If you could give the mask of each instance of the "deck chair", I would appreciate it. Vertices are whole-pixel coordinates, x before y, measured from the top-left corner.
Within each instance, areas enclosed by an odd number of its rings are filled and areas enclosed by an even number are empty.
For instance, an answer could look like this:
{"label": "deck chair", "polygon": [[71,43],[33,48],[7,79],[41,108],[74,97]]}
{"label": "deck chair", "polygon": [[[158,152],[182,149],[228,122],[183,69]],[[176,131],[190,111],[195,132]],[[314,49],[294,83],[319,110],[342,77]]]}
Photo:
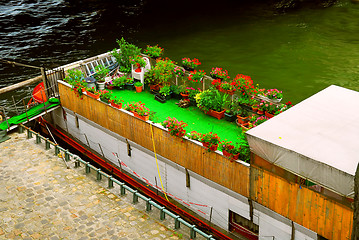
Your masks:
{"label": "deck chair", "polygon": [[135,65],[131,65],[131,74],[133,79],[137,79],[140,80],[143,85],[142,89],[143,88],[144,90],[144,76],[145,72],[146,72],[151,68],[150,61],[147,57],[143,57],[146,62],[146,63],[145,67],[141,67],[141,71],[140,72],[136,72],[134,66]]}

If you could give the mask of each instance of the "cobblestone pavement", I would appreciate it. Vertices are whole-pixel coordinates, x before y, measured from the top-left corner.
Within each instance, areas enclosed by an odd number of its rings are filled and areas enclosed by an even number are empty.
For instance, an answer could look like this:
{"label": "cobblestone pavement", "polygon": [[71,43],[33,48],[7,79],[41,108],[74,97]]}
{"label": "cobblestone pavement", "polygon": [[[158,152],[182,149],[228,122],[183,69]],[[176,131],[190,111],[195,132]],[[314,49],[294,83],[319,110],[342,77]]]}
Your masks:
{"label": "cobblestone pavement", "polygon": [[35,138],[27,139],[26,134],[12,133],[9,140],[0,144],[0,239],[78,239],[82,240],[89,239],[178,239],[183,238],[188,240],[188,229],[182,228],[176,232],[172,230],[174,226],[173,219],[167,216],[165,221],[159,221],[159,211],[154,208],[149,214],[145,210],[145,203],[140,200],[136,205],[132,205],[132,193],[124,196],[119,196],[113,193],[119,193],[119,187],[107,190],[107,178],[96,182],[96,175],[92,173],[86,175],[83,166],[79,168],[73,168],[74,163],[70,163],[71,167],[67,169],[64,160],[54,155],[54,149],[44,150],[44,143],[36,144]]}

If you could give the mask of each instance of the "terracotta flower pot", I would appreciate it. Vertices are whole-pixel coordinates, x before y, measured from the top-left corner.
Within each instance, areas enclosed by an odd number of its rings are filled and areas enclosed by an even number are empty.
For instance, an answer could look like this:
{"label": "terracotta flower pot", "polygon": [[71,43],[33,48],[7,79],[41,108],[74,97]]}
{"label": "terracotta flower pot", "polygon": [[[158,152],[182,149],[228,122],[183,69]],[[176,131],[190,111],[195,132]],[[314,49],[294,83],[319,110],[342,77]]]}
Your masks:
{"label": "terracotta flower pot", "polygon": [[180,94],[183,98],[184,100],[189,101],[190,101],[189,98],[189,94],[187,93],[180,93]]}
{"label": "terracotta flower pot", "polygon": [[209,148],[210,143],[204,142],[202,142],[202,145],[206,148],[210,149],[212,151],[216,151],[218,147],[218,144],[214,145],[213,143]]}
{"label": "terracotta flower pot", "polygon": [[144,121],[148,121],[149,119],[149,115],[141,116],[139,115],[135,112],[133,112],[134,116]]}
{"label": "terracotta flower pot", "polygon": [[238,122],[239,124],[243,124],[247,122],[248,122],[249,118],[250,117],[243,117],[239,115],[237,115]]}
{"label": "terracotta flower pot", "polygon": [[118,104],[117,104],[112,101],[111,100],[110,105],[116,108],[121,109],[122,107],[122,103]]}
{"label": "terracotta flower pot", "polygon": [[270,113],[266,111],[265,111],[265,116],[269,118],[275,117],[273,116],[275,115]]}
{"label": "terracotta flower pot", "polygon": [[139,86],[135,86],[136,90],[136,92],[140,93],[141,91],[142,93],[142,86],[137,87]]}
{"label": "terracotta flower pot", "polygon": [[91,97],[95,99],[99,99],[100,98],[100,94],[97,94],[97,95],[88,91],[86,91],[86,94]]}
{"label": "terracotta flower pot", "polygon": [[220,112],[215,111],[211,109],[206,113],[206,114],[214,117],[218,119],[220,119],[224,117],[225,110],[224,110]]}

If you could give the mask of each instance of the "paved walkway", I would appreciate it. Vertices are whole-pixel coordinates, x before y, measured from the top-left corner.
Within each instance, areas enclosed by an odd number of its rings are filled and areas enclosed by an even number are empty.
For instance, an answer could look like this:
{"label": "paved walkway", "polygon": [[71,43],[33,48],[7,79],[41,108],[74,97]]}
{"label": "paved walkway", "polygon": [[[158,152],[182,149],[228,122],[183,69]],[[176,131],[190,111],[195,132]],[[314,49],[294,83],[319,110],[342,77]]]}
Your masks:
{"label": "paved walkway", "polygon": [[172,231],[174,224],[172,218],[168,217],[163,221],[159,221],[159,211],[154,208],[150,214],[145,211],[145,203],[140,200],[136,205],[132,205],[132,193],[119,198],[115,193],[119,193],[119,187],[110,190],[106,189],[107,179],[97,182],[94,173],[86,175],[83,166],[79,168],[72,168],[74,164],[70,162],[71,168],[68,169],[62,159],[54,156],[54,149],[46,151],[43,144],[35,145],[35,138],[26,139],[26,134],[11,133],[9,140],[0,144],[0,239],[49,239],[53,240],[60,239],[150,239],[188,239],[188,229],[184,228],[176,232]]}

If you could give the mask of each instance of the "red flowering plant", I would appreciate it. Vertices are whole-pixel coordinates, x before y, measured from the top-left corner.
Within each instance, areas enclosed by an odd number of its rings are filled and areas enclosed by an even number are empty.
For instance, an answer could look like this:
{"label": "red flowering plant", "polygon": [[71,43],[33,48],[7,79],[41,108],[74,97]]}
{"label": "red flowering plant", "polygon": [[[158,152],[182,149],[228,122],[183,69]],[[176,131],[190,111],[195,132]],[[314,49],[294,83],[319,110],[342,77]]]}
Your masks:
{"label": "red flowering plant", "polygon": [[250,76],[247,76],[242,74],[238,74],[233,80],[236,84],[237,89],[237,93],[238,91],[242,97],[250,98],[253,95],[257,93],[257,87],[254,86]]}
{"label": "red flowering plant", "polygon": [[191,59],[189,58],[182,58],[182,64],[184,68],[191,69],[196,69],[200,64],[201,66],[201,62],[196,58]]}
{"label": "red flowering plant", "polygon": [[133,102],[131,103],[127,103],[124,109],[131,112],[135,112],[140,116],[145,116],[149,115],[150,111],[146,106],[145,108],[145,104],[141,102]]}
{"label": "red flowering plant", "polygon": [[196,89],[192,87],[187,87],[186,90],[186,92],[190,95],[188,96],[190,100],[191,101],[195,102],[195,96],[202,91],[201,90],[201,89],[198,88]]}
{"label": "red flowering plant", "polygon": [[239,153],[241,149],[241,145],[237,144],[232,144],[232,142],[227,140],[221,142],[220,146],[222,150],[223,153],[224,151],[224,155],[227,155],[228,157],[227,152],[232,158],[234,154],[235,155]]}
{"label": "red flowering plant", "polygon": [[219,88],[221,85],[221,79],[214,79],[211,83],[214,87]]}
{"label": "red flowering plant", "polygon": [[[207,147],[208,149],[208,151],[215,151],[217,148],[218,144],[220,144],[220,139],[218,135],[212,132],[208,132],[210,133],[202,134],[200,140],[203,144],[203,146]],[[208,146],[205,146],[206,145]]]}
{"label": "red flowering plant", "polygon": [[202,134],[195,131],[191,131],[193,132],[187,134],[189,139],[200,141]]}
{"label": "red flowering plant", "polygon": [[161,56],[163,53],[164,49],[162,48],[157,45],[153,46],[147,45],[147,47],[144,51],[144,53],[153,58],[157,58]]}
{"label": "red flowering plant", "polygon": [[195,71],[191,71],[188,77],[188,80],[192,82],[198,82],[199,80],[201,83],[203,78],[205,75],[207,73],[202,70],[193,70]]}
{"label": "red flowering plant", "polygon": [[285,111],[293,106],[291,102],[289,100],[287,103],[279,105],[274,113],[274,115],[277,115]]}
{"label": "red flowering plant", "polygon": [[168,117],[163,123],[161,123],[164,127],[168,128],[169,134],[173,136],[180,137],[180,138],[184,136],[186,134],[186,130],[184,128],[188,126],[189,125],[183,122],[184,121],[179,121],[175,118]]}
{"label": "red flowering plant", "polygon": [[212,71],[210,72],[210,76],[215,79],[222,79],[222,80],[227,78],[227,79],[231,78],[228,76],[228,71],[218,67],[212,68]]}
{"label": "red flowering plant", "polygon": [[108,90],[99,90],[100,98],[101,100],[107,102],[111,99],[112,94],[113,93],[108,91]]}
{"label": "red flowering plant", "polygon": [[223,81],[220,86],[222,90],[229,91],[235,91],[236,89],[236,84],[233,80],[232,82]]}

